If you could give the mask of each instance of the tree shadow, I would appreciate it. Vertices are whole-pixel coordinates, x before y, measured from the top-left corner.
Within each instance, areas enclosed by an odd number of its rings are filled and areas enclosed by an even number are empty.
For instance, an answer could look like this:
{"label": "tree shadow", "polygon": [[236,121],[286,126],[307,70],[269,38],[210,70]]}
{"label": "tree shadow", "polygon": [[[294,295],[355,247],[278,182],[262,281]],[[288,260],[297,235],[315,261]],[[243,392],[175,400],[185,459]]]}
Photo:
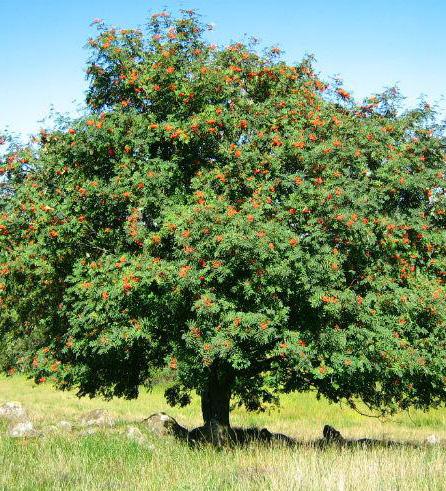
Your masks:
{"label": "tree shadow", "polygon": [[175,419],[164,413],[157,413],[142,421],[156,433],[161,436],[169,434],[195,448],[207,445],[212,445],[219,448],[228,447],[243,447],[251,444],[272,445],[277,445],[291,448],[300,447],[324,449],[336,447],[343,448],[426,448],[427,444],[400,441],[372,439],[368,438],[352,439],[344,438],[340,432],[330,425],[325,425],[322,432],[322,438],[311,441],[299,440],[281,433],[273,433],[265,428],[241,428],[224,426],[213,420],[209,424],[190,430],[178,424]]}

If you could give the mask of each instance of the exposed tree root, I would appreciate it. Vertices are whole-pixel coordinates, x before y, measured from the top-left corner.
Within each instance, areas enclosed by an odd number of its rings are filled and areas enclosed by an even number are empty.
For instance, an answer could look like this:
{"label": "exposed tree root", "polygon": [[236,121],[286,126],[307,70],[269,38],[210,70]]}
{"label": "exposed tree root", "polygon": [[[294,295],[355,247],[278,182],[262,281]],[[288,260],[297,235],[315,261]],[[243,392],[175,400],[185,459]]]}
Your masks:
{"label": "exposed tree root", "polygon": [[401,442],[373,439],[366,438],[356,439],[345,439],[338,430],[326,424],[323,429],[323,438],[319,441],[319,445],[335,445],[347,447],[356,447],[360,446],[367,447],[376,447],[415,446],[419,446],[417,445],[405,442]]}
{"label": "exposed tree root", "polygon": [[193,445],[205,443],[210,443],[219,446],[245,445],[252,442],[271,443],[279,443],[288,446],[295,446],[298,442],[294,439],[281,433],[271,433],[265,428],[261,429],[255,428],[234,428],[220,425],[216,422],[212,420],[211,424],[196,428],[190,431],[188,437],[188,442]]}
{"label": "exposed tree root", "polygon": [[261,429],[253,428],[234,428],[220,424],[213,419],[210,424],[189,430],[178,424],[176,420],[164,413],[155,413],[142,421],[146,424],[157,434],[161,436],[169,434],[174,436],[180,440],[185,441],[191,445],[196,445],[209,443],[218,446],[244,445],[253,442],[258,442],[269,443],[278,442],[290,446],[295,445],[298,443],[295,439],[279,433],[271,433],[265,428]]}
{"label": "exposed tree root", "polygon": [[178,424],[176,420],[164,413],[156,413],[143,420],[155,433],[161,436],[170,435],[193,446],[205,444],[211,444],[218,447],[235,446],[245,445],[254,442],[266,444],[279,444],[291,447],[300,446],[315,446],[322,448],[335,445],[341,447],[385,447],[404,446],[417,447],[421,445],[392,441],[379,440],[366,438],[358,439],[345,439],[338,430],[328,425],[324,425],[322,438],[312,442],[304,442],[280,433],[272,433],[265,428],[261,429],[255,428],[234,428],[220,424],[214,420],[209,424],[190,430]]}

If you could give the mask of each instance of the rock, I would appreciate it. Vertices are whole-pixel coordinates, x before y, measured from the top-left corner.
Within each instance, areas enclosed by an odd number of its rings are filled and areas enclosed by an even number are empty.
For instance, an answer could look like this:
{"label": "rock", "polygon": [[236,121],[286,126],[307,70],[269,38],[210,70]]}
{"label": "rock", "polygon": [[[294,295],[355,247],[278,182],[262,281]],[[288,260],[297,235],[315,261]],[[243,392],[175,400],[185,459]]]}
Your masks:
{"label": "rock", "polygon": [[42,429],[42,434],[47,436],[51,436],[57,434],[58,432],[58,430],[57,426],[53,425],[52,425]]}
{"label": "rock", "polygon": [[136,427],[130,426],[128,426],[125,433],[128,439],[131,440],[136,441],[140,443],[144,443],[148,441],[147,440],[146,436]]}
{"label": "rock", "polygon": [[125,434],[127,438],[128,439],[146,447],[150,447],[151,450],[154,450],[154,447],[150,444],[149,443],[147,438],[139,429],[139,428],[131,426],[128,426],[126,429]]}
{"label": "rock", "polygon": [[95,426],[98,427],[113,427],[117,421],[110,414],[107,410],[101,409],[96,409],[85,414],[81,417],[80,421],[81,425],[89,427]]}
{"label": "rock", "polygon": [[23,422],[18,422],[11,424],[8,430],[8,436],[15,438],[30,437],[34,437],[40,434],[35,430],[32,421],[21,421]]}
{"label": "rock", "polygon": [[293,438],[281,433],[273,433],[269,432],[265,427],[260,432],[260,440],[265,442],[278,443],[289,446],[293,446],[297,443],[295,438]]}
{"label": "rock", "polygon": [[330,442],[338,442],[336,443],[344,442],[344,439],[339,431],[329,425],[325,425],[323,429],[323,437],[325,441]]}
{"label": "rock", "polygon": [[190,443],[197,444],[210,443],[216,446],[221,447],[228,444],[230,440],[229,431],[229,426],[219,424],[216,420],[211,420],[208,424],[192,429],[188,434],[188,439]]}
{"label": "rock", "polygon": [[64,431],[72,431],[73,427],[72,423],[62,420],[57,424],[57,428]]}
{"label": "rock", "polygon": [[44,433],[50,435],[56,435],[61,433],[62,432],[71,432],[73,429],[73,424],[67,421],[61,421],[54,425],[50,426],[44,429]]}
{"label": "rock", "polygon": [[94,434],[97,433],[98,429],[94,427],[88,427],[87,429],[79,433],[80,436],[89,436]]}
{"label": "rock", "polygon": [[425,439],[425,443],[429,445],[436,445],[440,444],[440,439],[437,435],[433,434],[431,435],[430,435]]}
{"label": "rock", "polygon": [[189,443],[195,444],[208,443],[218,447],[222,447],[236,445],[243,445],[251,443],[277,444],[277,443],[289,446],[293,446],[297,443],[295,439],[279,433],[272,433],[265,428],[261,429],[255,428],[244,428],[230,427],[219,423],[215,420],[211,420],[208,424],[190,431],[188,437]]}
{"label": "rock", "polygon": [[331,426],[325,425],[323,429],[323,438],[319,442],[320,445],[324,445],[328,443],[337,445],[341,446],[356,447],[360,446],[369,447],[393,447],[405,445],[403,443],[395,441],[389,440],[382,440],[366,438],[352,439],[347,439],[342,436],[340,432]]}
{"label": "rock", "polygon": [[25,409],[20,402],[7,402],[0,406],[0,417],[9,420],[25,420],[27,417],[27,413]]}
{"label": "rock", "polygon": [[275,443],[279,443],[290,446],[296,445],[296,440],[283,434],[269,432],[266,428],[262,429],[252,428],[245,429],[241,428],[234,428],[220,423],[216,420],[212,420],[204,425],[190,430],[178,424],[176,420],[163,412],[159,412],[148,417],[143,422],[152,432],[158,436],[172,435],[181,440],[187,441],[191,445],[211,444],[218,447],[247,444],[251,442]]}
{"label": "rock", "polygon": [[188,430],[177,423],[175,419],[162,412],[153,414],[144,420],[143,419],[143,423],[148,426],[149,429],[158,436],[173,435],[179,438],[187,439],[189,434]]}

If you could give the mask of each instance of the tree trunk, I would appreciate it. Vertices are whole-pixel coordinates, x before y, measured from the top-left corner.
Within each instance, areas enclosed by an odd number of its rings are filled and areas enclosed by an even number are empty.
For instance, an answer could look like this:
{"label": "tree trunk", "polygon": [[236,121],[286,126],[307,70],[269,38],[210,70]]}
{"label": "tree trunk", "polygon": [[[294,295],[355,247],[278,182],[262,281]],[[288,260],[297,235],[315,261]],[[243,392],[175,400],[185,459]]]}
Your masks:
{"label": "tree trunk", "polygon": [[230,397],[231,399],[231,386],[233,381],[233,377],[226,373],[220,373],[216,370],[212,368],[207,385],[202,392],[201,397],[201,402],[202,414],[205,426],[209,426],[213,422],[223,426],[229,427]]}

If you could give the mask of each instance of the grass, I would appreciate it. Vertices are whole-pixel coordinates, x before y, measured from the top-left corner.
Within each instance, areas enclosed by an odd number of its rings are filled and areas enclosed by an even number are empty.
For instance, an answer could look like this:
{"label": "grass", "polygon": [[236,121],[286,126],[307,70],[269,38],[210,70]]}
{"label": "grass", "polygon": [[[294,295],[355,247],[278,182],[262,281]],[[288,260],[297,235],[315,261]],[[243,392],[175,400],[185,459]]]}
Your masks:
{"label": "grass", "polygon": [[[79,399],[72,393],[56,392],[48,385],[37,386],[22,377],[0,378],[0,401],[15,400],[24,404],[39,429],[62,420],[77,421],[82,413],[95,408],[106,408],[120,420],[115,428],[87,436],[75,434],[59,434],[31,439],[11,439],[5,436],[6,423],[0,423],[0,490],[7,490],[222,490],[445,490],[446,455],[444,448],[438,446],[418,448],[404,447],[394,448],[342,449],[334,447],[322,450],[310,447],[286,448],[254,445],[234,450],[191,449],[169,437],[157,439],[139,421],[154,412],[166,411],[187,427],[199,426],[201,417],[197,398],[188,408],[178,409],[168,407],[163,398],[163,387],[157,387],[150,393],[143,393],[136,401],[110,401]],[[345,437],[368,437],[420,442],[433,433],[446,441],[446,409],[425,413],[414,411],[409,415],[403,414],[383,422],[361,416],[349,409],[316,400],[312,394],[283,396],[281,409],[262,414],[250,414],[238,408],[232,415],[232,425],[267,427],[272,431],[282,432],[305,440],[319,439],[324,424],[330,424],[341,430]],[[127,440],[122,431],[128,424],[137,425],[147,435],[154,449]]]}

